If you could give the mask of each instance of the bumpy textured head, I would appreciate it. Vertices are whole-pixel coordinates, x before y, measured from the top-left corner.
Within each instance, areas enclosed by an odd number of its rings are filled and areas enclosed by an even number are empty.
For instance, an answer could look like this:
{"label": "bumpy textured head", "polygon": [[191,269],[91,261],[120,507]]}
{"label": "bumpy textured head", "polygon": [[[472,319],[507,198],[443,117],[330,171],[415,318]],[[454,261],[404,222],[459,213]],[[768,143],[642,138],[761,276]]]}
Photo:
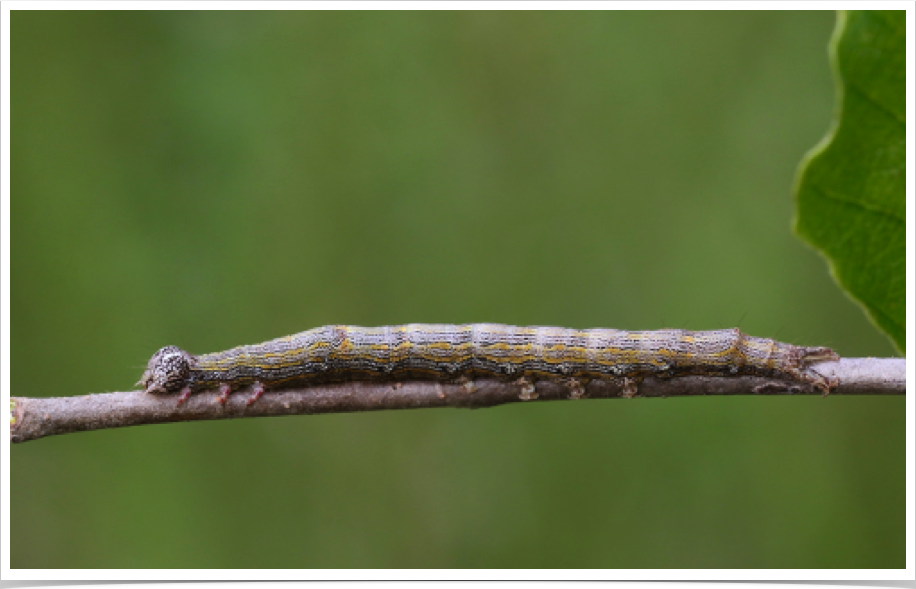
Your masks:
{"label": "bumpy textured head", "polygon": [[150,360],[147,368],[137,385],[142,387],[147,393],[162,394],[176,393],[181,390],[187,382],[194,357],[175,346],[166,346],[155,353]]}

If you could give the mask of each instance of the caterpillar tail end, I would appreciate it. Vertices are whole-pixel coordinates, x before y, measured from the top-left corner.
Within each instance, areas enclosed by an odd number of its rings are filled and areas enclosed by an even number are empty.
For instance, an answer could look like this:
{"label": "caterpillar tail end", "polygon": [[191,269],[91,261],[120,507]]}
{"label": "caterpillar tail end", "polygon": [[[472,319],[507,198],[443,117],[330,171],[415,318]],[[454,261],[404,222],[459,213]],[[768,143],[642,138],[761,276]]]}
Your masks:
{"label": "caterpillar tail end", "polygon": [[805,348],[800,348],[801,352],[799,356],[799,377],[822,391],[824,397],[828,396],[832,390],[838,386],[839,380],[834,377],[827,377],[812,369],[809,365],[813,363],[828,361],[836,361],[840,359],[839,355],[831,349],[826,347],[809,347]]}
{"label": "caterpillar tail end", "polygon": [[839,355],[831,349],[826,347],[805,347],[807,348],[802,348],[803,352],[801,356],[801,361],[806,364],[823,361],[835,361],[840,359]]}

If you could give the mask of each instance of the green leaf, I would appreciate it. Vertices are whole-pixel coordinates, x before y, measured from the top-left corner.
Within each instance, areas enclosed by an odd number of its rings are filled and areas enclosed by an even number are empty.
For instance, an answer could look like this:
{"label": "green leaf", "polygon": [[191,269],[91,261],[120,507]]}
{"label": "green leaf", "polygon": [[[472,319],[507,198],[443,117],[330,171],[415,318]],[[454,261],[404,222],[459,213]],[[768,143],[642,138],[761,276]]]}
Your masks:
{"label": "green leaf", "polygon": [[905,353],[905,100],[905,11],[851,11],[840,13],[831,44],[830,54],[837,83],[838,107],[832,130],[805,158],[800,167],[796,183],[796,233],[825,255],[836,280],[851,297],[862,305],[875,324],[890,336],[900,351]]}

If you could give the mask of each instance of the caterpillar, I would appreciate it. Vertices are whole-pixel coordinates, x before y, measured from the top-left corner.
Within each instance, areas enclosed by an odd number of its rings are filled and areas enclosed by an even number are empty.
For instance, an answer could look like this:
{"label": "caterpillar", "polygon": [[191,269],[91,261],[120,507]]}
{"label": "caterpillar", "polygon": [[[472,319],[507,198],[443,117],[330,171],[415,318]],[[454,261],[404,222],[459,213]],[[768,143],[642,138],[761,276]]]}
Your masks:
{"label": "caterpillar", "polygon": [[747,335],[736,328],[712,331],[663,330],[649,331],[628,331],[609,329],[571,329],[555,327],[520,327],[497,324],[411,324],[366,328],[342,325],[325,326],[255,345],[240,346],[223,352],[195,356],[173,345],[156,351],[137,385],[150,394],[180,394],[179,405],[194,392],[218,387],[220,391],[219,402],[224,403],[233,389],[252,384],[254,393],[247,404],[255,402],[267,388],[299,383],[376,379],[406,379],[465,380],[476,376],[519,378],[523,386],[538,378],[592,379],[624,378],[624,396],[634,396],[639,382],[645,376],[717,375],[722,376],[755,375],[812,384],[827,394],[838,383],[811,369],[809,364],[840,358],[833,350],[823,347],[802,347]]}

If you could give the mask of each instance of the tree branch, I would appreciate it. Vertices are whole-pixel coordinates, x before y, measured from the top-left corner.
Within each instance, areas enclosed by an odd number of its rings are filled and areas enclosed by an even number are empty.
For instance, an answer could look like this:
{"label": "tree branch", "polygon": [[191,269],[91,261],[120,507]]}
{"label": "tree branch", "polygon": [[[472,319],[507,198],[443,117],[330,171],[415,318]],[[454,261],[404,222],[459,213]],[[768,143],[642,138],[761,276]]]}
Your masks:
{"label": "tree branch", "polygon": [[[440,407],[481,408],[509,403],[587,398],[620,398],[623,394],[623,379],[608,381],[594,379],[581,388],[561,381],[537,380],[533,394],[530,385],[513,381],[481,379],[460,383],[415,380],[400,382],[356,381],[268,391],[252,405],[246,405],[251,393],[244,389],[233,393],[224,405],[218,403],[218,391],[205,391],[194,395],[179,407],[175,396],[158,396],[138,391],[55,398],[11,398],[11,442],[17,443],[57,434],[148,424],[220,419]],[[683,376],[669,379],[646,377],[638,387],[639,397],[660,397],[716,395],[822,394],[811,385],[749,376],[730,377]],[[906,393],[905,359],[861,358],[818,363],[815,369],[826,376],[837,378],[840,384],[830,395],[902,395]]]}

